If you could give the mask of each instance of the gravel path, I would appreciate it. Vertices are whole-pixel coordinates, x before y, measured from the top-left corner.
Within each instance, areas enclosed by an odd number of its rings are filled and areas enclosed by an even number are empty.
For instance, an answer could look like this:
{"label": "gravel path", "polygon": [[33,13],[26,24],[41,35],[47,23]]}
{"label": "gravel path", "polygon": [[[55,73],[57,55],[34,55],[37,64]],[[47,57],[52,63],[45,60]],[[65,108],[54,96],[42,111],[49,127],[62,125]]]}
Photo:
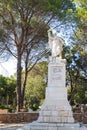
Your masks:
{"label": "gravel path", "polygon": [[8,123],[4,124],[5,123],[0,123],[0,130],[15,130],[20,127],[26,124],[27,123],[10,123],[12,124]]}

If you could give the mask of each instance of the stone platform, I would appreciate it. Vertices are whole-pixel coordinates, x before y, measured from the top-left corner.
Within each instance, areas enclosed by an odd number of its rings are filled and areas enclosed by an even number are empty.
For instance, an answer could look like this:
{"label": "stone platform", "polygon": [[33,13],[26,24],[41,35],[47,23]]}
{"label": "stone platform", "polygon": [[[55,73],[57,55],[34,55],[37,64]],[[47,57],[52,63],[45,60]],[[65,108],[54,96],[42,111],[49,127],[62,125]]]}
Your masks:
{"label": "stone platform", "polygon": [[87,130],[87,127],[83,126],[81,126],[78,124],[77,123],[71,124],[67,123],[69,124],[57,123],[38,123],[36,120],[35,122],[28,124],[16,130]]}
{"label": "stone platform", "polygon": [[74,120],[72,110],[70,105],[67,99],[67,90],[65,86],[65,81],[66,83],[65,79],[66,75],[65,74],[65,63],[61,63],[62,62],[58,63],[49,63],[48,70],[48,84],[46,88],[45,100],[42,106],[41,107],[41,111],[39,113],[39,117],[37,122],[42,123],[66,123],[66,124],[70,123],[74,123]]}

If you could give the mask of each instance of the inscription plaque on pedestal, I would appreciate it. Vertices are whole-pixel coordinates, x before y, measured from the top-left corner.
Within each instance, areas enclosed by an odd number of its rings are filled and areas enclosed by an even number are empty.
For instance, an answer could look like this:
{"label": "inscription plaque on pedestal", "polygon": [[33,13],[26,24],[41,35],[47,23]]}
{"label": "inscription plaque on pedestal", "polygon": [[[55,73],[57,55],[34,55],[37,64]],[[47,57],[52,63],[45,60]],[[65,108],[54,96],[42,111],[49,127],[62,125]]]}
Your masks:
{"label": "inscription plaque on pedestal", "polygon": [[64,72],[64,68],[61,66],[50,66],[49,73],[50,77],[49,75],[48,86],[50,85],[53,86],[57,85],[58,86],[63,86],[64,84],[64,77],[65,79]]}

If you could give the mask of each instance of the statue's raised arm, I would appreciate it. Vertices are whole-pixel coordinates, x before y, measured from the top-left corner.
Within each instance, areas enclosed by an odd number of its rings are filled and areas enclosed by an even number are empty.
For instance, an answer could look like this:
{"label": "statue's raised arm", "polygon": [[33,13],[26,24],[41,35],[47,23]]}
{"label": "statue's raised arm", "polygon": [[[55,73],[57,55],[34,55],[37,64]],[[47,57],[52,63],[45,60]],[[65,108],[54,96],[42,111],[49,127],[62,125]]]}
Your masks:
{"label": "statue's raised arm", "polygon": [[64,42],[60,37],[58,37],[57,33],[53,33],[53,32],[50,28],[48,31],[48,36],[49,40],[48,40],[50,48],[52,52],[52,58],[57,58],[55,57],[62,58],[62,53]]}
{"label": "statue's raised arm", "polygon": [[54,34],[53,33],[51,29],[49,29],[48,32],[48,40],[50,49],[54,48],[53,47]]}

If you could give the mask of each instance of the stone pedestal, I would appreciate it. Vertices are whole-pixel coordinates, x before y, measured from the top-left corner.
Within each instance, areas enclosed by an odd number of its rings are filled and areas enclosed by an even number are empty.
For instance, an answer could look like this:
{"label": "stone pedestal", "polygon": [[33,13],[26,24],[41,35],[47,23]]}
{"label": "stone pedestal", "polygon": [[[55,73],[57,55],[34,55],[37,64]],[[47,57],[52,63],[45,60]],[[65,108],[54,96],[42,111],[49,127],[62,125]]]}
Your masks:
{"label": "stone pedestal", "polygon": [[48,87],[46,89],[46,97],[44,103],[41,108],[41,111],[40,111],[38,120],[32,123],[28,124],[23,127],[22,127],[17,130],[87,130],[87,128],[85,127],[80,127],[79,124],[75,124],[74,121],[72,113],[71,107],[68,102],[67,97],[67,91],[65,85],[66,83],[65,78],[66,80],[65,69],[65,60],[59,60],[55,62],[50,62],[48,68]]}
{"label": "stone pedestal", "polygon": [[46,89],[46,98],[44,104],[43,104],[41,109],[40,114],[38,121],[39,122],[43,122],[47,123],[45,122],[54,123],[74,123],[74,120],[72,114],[71,107],[68,102],[67,97],[67,91],[65,86],[66,82],[65,84],[66,80],[65,82],[66,77],[65,72],[65,63],[60,62],[58,63],[50,63],[48,67],[48,87]]}

